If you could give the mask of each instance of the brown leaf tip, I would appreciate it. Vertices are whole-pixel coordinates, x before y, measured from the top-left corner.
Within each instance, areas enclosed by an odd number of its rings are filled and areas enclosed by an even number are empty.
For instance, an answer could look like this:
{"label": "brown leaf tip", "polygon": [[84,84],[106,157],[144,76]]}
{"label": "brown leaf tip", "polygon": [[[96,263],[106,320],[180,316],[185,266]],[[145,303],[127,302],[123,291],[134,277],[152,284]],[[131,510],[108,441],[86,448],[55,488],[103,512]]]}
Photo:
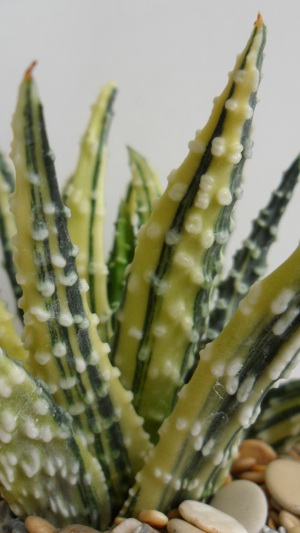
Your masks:
{"label": "brown leaf tip", "polygon": [[259,28],[264,25],[261,12],[259,10],[257,17],[256,22],[255,20],[254,26],[257,28]]}
{"label": "brown leaf tip", "polygon": [[24,76],[24,80],[25,80],[29,81],[31,78],[32,72],[36,65],[37,65],[37,61],[33,61],[29,66],[25,72]]}

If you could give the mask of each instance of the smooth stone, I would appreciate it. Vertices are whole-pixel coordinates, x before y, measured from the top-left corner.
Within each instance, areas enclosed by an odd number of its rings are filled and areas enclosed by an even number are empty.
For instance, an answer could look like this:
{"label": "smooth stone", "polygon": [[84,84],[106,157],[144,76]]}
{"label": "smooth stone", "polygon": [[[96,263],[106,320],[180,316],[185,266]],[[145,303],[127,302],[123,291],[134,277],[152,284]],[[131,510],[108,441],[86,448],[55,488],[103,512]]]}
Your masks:
{"label": "smooth stone", "polygon": [[167,529],[168,533],[201,533],[204,531],[198,528],[199,527],[194,526],[186,521],[178,518],[170,519],[167,525]]}
{"label": "smooth stone", "polygon": [[268,464],[265,473],[265,482],[268,490],[274,499],[282,508],[295,514],[300,516],[300,462],[287,459],[277,459]]}
{"label": "smooth stone", "polygon": [[29,533],[54,533],[58,530],[51,523],[44,519],[40,517],[32,515],[29,515],[25,520],[24,524]]}
{"label": "smooth stone", "polygon": [[280,525],[281,525],[287,529],[300,525],[300,521],[298,517],[297,517],[293,514],[285,510],[283,510],[279,512],[279,521]]}
{"label": "smooth stone", "polygon": [[259,533],[266,523],[268,512],[268,505],[266,497],[263,491],[253,482],[246,480],[236,480],[230,484],[221,488],[214,496],[210,503],[212,506],[228,514],[234,518],[244,526],[248,533]]}
{"label": "smooth stone", "polygon": [[153,527],[149,526],[149,524],[140,524],[134,531],[134,533],[159,533],[158,529],[154,529]]}
{"label": "smooth stone", "polygon": [[116,526],[113,530],[114,533],[133,533],[138,527],[142,525],[140,521],[134,518],[129,518],[124,520]]}
{"label": "smooth stone", "polygon": [[73,524],[66,526],[58,531],[60,532],[58,533],[99,533],[99,530],[95,530],[95,529],[88,526],[83,525],[79,524]]}
{"label": "smooth stone", "polygon": [[251,457],[255,459],[258,465],[259,464],[265,465],[274,460],[278,457],[275,451],[271,446],[264,442],[258,439],[245,439],[241,444],[238,451],[238,454],[243,457]]}
{"label": "smooth stone", "polygon": [[180,504],[179,509],[180,513],[185,520],[208,533],[247,533],[246,528],[235,519],[221,511],[207,504],[191,500],[186,500]]}
{"label": "smooth stone", "polygon": [[141,522],[146,523],[155,528],[160,528],[158,529],[165,527],[168,522],[168,517],[163,513],[159,511],[155,510],[144,510],[139,513],[138,518]]}
{"label": "smooth stone", "polygon": [[159,530],[158,530],[154,528],[150,525],[146,523],[141,523],[134,531],[134,533],[159,533]]}

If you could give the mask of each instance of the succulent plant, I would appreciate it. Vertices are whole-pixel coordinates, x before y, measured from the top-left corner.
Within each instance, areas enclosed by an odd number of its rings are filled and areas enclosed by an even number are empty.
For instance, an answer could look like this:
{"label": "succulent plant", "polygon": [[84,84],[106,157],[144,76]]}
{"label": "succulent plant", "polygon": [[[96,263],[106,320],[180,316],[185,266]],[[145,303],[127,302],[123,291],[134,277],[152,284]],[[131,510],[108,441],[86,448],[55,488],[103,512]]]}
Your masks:
{"label": "succulent plant", "polygon": [[[186,498],[208,501],[228,474],[232,455],[257,418],[263,398],[265,409],[251,431],[258,435],[268,426],[275,431],[263,432],[266,442],[276,432],[277,412],[282,402],[269,389],[295,365],[300,346],[300,247],[275,271],[263,279],[267,251],[275,238],[276,229],[299,176],[300,155],[287,170],[267,206],[259,214],[249,235],[235,256],[228,277],[223,275],[223,254],[233,227],[232,214],[235,202],[241,195],[243,165],[252,152],[251,125],[260,78],[267,29],[259,15],[248,43],[238,59],[223,93],[216,99],[207,125],[190,141],[188,155],[179,168],[171,172],[166,190],[162,193],[156,174],[145,158],[130,147],[128,151],[132,178],[118,210],[113,246],[106,262],[104,250],[104,182],[109,130],[116,87],[111,82],[101,90],[82,142],[78,165],[61,193],[58,188],[53,155],[48,142],[42,106],[30,65],[21,83],[13,125],[12,158],[16,175],[1,155],[0,227],[6,267],[18,305],[23,327],[21,339],[8,309],[1,302],[0,405],[0,493],[18,517],[36,513],[60,526],[76,522],[105,530],[117,515],[136,515],[142,509],[157,509],[166,512]],[[280,396],[293,403],[293,416],[299,416],[299,381]],[[287,425],[281,447],[290,443],[291,425]],[[297,437],[293,426],[293,443]]]}

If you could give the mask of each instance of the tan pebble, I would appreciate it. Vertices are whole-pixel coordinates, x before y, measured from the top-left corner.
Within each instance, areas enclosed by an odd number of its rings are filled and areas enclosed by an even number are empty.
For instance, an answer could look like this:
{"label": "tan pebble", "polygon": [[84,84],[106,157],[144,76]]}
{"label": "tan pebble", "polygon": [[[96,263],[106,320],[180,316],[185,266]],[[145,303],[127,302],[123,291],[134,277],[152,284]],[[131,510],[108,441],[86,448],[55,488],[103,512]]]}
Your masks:
{"label": "tan pebble", "polygon": [[278,504],[284,509],[294,514],[299,515],[300,513],[300,462],[287,459],[278,459],[268,464],[265,474],[265,481],[268,489],[271,495]]}
{"label": "tan pebble", "polygon": [[238,474],[242,472],[250,470],[256,463],[256,459],[253,457],[243,457],[239,455],[233,462],[231,468],[231,473],[234,475]]}
{"label": "tan pebble", "polygon": [[267,523],[267,524],[269,528],[274,529],[276,528],[276,526],[274,521],[270,516]]}
{"label": "tan pebble", "polygon": [[243,441],[239,448],[239,454],[242,456],[249,456],[255,458],[259,464],[267,464],[277,458],[277,455],[273,448],[264,442],[258,439],[247,439]]}
{"label": "tan pebble", "polygon": [[181,516],[179,512],[179,509],[177,508],[173,508],[175,509],[170,510],[167,515],[169,520],[173,519],[174,518],[180,518]]}
{"label": "tan pebble", "polygon": [[265,472],[266,466],[266,465],[257,464],[255,465],[250,469],[254,472]]}
{"label": "tan pebble", "polygon": [[138,527],[142,525],[140,521],[134,518],[128,518],[118,524],[113,530],[114,533],[133,533]]}
{"label": "tan pebble", "polygon": [[87,526],[79,524],[73,524],[66,526],[63,528],[58,530],[59,532],[60,533],[99,533],[99,531]]}
{"label": "tan pebble", "polygon": [[216,493],[210,502],[212,506],[236,519],[240,523],[244,526],[248,533],[256,533],[262,529],[266,522],[268,513],[268,506],[266,497],[261,488],[252,482],[245,480],[237,480],[232,482],[229,486],[223,487]]}
{"label": "tan pebble", "polygon": [[176,518],[169,520],[168,524],[167,525],[167,529],[168,533],[205,533],[205,531],[196,527],[184,520]]}
{"label": "tan pebble", "polygon": [[57,528],[56,528],[49,522],[37,516],[28,516],[25,520],[24,524],[29,533],[53,533],[57,531]]}
{"label": "tan pebble", "polygon": [[289,528],[294,527],[300,525],[300,521],[298,517],[297,517],[293,514],[287,511],[284,510],[279,513],[279,524],[288,529]]}
{"label": "tan pebble", "polygon": [[168,521],[168,517],[163,513],[159,511],[155,510],[144,510],[139,513],[138,518],[141,522],[146,523],[150,525],[155,528],[161,528],[165,527]]}
{"label": "tan pebble", "polygon": [[252,471],[243,472],[238,475],[239,479],[241,479],[251,481],[255,483],[260,484],[264,483],[265,479],[265,473],[260,471],[256,472],[251,470]]}
{"label": "tan pebble", "polygon": [[279,513],[277,511],[271,510],[269,512],[269,516],[273,521],[273,522],[277,528],[278,525],[280,525],[279,518]]}
{"label": "tan pebble", "polygon": [[179,510],[183,518],[193,525],[207,533],[247,533],[245,528],[236,520],[227,514],[204,503],[190,500],[186,500],[179,505]]}

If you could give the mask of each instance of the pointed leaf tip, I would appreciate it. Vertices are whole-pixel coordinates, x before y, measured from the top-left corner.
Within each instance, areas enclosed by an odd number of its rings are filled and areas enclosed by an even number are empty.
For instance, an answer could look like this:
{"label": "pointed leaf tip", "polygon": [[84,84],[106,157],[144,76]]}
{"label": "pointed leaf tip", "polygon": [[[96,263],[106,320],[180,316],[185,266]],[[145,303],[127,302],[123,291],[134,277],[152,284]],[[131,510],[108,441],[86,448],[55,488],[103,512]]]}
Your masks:
{"label": "pointed leaf tip", "polygon": [[263,26],[264,22],[263,21],[261,12],[259,10],[257,17],[257,18],[254,24],[255,27],[258,28],[262,26]]}
{"label": "pointed leaf tip", "polygon": [[37,62],[35,59],[29,66],[25,72],[24,76],[24,80],[30,80],[31,78],[32,72],[35,67],[36,67],[37,63]]}

